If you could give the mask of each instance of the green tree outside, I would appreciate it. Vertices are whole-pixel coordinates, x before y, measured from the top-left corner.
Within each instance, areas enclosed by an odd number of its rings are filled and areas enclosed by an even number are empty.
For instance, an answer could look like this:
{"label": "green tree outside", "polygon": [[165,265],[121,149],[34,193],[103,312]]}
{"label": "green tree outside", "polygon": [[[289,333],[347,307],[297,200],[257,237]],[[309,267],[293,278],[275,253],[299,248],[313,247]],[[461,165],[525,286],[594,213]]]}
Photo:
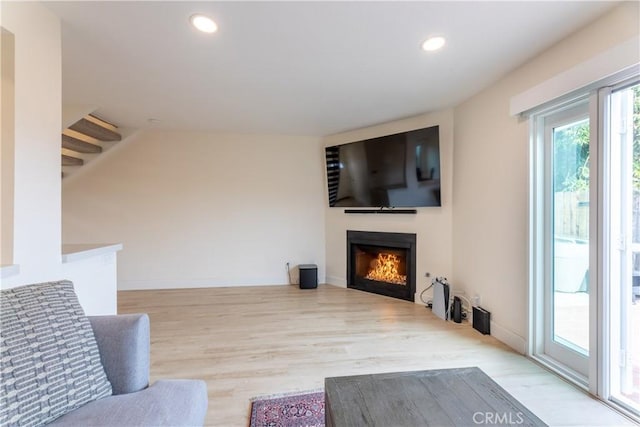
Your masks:
{"label": "green tree outside", "polygon": [[[567,127],[556,129],[554,135],[554,157],[555,161],[554,168],[554,192],[574,192],[588,189],[589,179],[589,128],[588,119]],[[640,84],[632,88],[634,95],[633,120],[633,181],[634,193],[640,192]]]}

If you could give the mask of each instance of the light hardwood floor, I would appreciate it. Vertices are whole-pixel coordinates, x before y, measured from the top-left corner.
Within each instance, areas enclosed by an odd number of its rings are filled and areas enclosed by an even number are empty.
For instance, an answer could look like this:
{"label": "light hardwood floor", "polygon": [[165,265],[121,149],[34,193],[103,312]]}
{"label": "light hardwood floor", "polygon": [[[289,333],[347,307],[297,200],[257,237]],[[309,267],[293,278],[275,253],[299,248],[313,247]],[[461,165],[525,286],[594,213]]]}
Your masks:
{"label": "light hardwood floor", "polygon": [[247,426],[251,397],[261,395],[322,388],[325,377],[401,371],[478,366],[549,425],[600,426],[633,424],[603,404],[513,351],[490,336],[483,336],[468,325],[442,321],[423,306],[363,292],[321,284],[318,289],[301,290],[294,286],[243,287],[119,292],[119,313],[147,312],[151,320],[151,379],[168,378],[201,378],[208,383],[209,407],[206,424],[214,426]]}

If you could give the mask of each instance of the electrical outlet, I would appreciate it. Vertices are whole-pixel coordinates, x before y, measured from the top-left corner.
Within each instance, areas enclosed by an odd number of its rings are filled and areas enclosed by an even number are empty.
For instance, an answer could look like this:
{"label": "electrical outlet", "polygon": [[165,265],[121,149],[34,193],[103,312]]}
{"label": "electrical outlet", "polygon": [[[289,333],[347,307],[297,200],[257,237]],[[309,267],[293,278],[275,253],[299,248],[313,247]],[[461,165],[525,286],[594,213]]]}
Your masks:
{"label": "electrical outlet", "polygon": [[480,306],[481,302],[481,298],[480,295],[476,294],[471,298],[472,305],[475,306]]}

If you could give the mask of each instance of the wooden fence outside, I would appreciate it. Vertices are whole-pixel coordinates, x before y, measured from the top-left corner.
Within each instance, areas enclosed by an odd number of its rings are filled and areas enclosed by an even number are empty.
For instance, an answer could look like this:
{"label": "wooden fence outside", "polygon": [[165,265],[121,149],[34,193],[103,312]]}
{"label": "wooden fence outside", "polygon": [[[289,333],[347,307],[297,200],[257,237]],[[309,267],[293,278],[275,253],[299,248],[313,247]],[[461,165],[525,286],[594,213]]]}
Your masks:
{"label": "wooden fence outside", "polygon": [[554,194],[554,234],[556,238],[563,238],[575,240],[589,240],[589,196],[588,191],[580,191],[578,192],[558,192]]}
{"label": "wooden fence outside", "polygon": [[[554,220],[554,236],[557,238],[580,241],[587,241],[589,238],[589,204],[587,191],[579,192],[559,192],[555,193]],[[632,240],[629,243],[634,254],[632,258],[632,268],[634,272],[640,272],[640,253],[637,249],[640,243],[640,191],[634,191],[632,205],[631,235],[627,236]]]}

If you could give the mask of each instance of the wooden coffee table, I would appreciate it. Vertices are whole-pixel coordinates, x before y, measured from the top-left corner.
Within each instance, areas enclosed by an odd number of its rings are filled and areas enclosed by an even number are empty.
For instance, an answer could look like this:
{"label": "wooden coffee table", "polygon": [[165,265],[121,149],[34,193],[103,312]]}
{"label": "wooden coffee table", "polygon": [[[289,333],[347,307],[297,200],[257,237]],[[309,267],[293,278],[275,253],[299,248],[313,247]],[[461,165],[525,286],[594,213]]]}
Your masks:
{"label": "wooden coffee table", "polygon": [[543,422],[477,367],[462,368],[325,378],[325,412],[326,426],[344,427],[373,426],[386,427],[445,426],[504,425],[537,426],[546,426]]}

